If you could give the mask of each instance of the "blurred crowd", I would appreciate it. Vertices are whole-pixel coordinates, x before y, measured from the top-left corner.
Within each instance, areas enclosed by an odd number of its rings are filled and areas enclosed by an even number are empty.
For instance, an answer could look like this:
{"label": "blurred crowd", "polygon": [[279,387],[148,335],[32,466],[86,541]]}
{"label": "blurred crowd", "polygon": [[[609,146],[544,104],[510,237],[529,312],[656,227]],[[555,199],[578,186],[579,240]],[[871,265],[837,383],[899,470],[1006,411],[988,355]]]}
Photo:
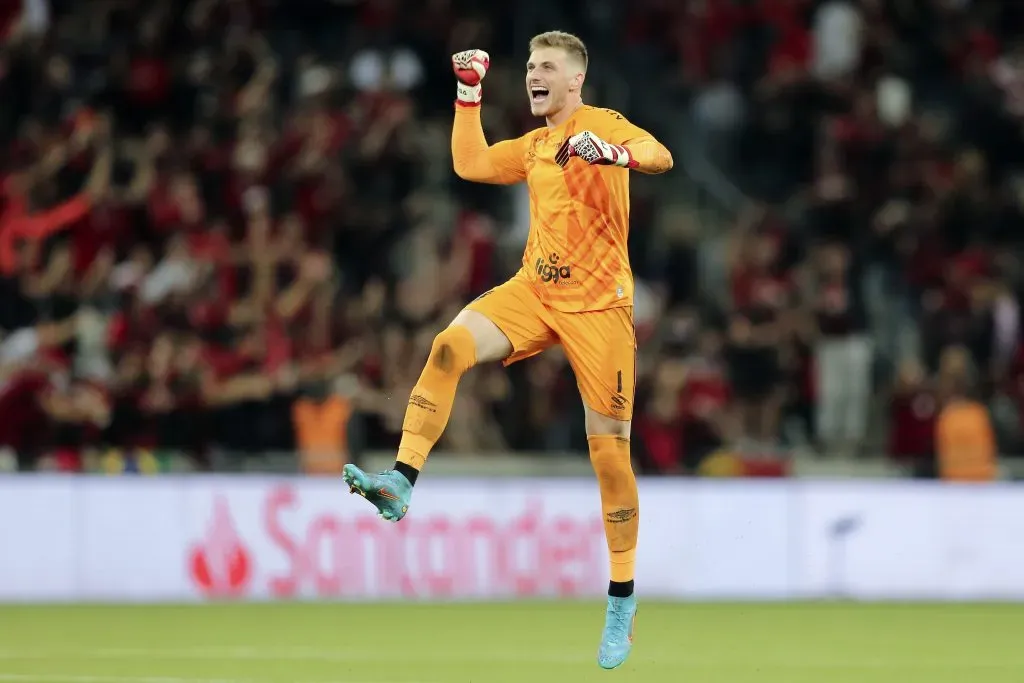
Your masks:
{"label": "blurred crowd", "polygon": [[[719,244],[718,281],[729,295],[708,309],[706,297],[698,302],[693,329],[716,330],[706,342],[726,378],[713,409],[702,383],[695,386],[682,374],[665,392],[690,394],[706,414],[732,418],[731,433],[760,442],[805,442],[820,454],[881,452],[921,474],[933,473],[963,435],[975,455],[992,463],[996,450],[1019,450],[1021,401],[1020,268],[1024,181],[1020,165],[1024,116],[1024,7],[1020,3],[934,0],[767,0],[756,2],[690,2],[669,11],[680,30],[669,37],[680,53],[679,82],[691,112],[699,150],[752,201]],[[717,448],[726,425],[714,425],[707,448]]]}
{"label": "blurred crowd", "polygon": [[[1024,138],[1024,6],[996,0],[727,0],[553,1],[487,6],[456,0],[152,0],[0,0],[0,412],[0,443],[21,468],[160,468],[152,453],[178,451],[203,468],[219,453],[299,452],[305,470],[332,472],[349,456],[396,447],[408,395],[435,335],[468,300],[515,272],[528,225],[525,191],[465,184],[451,173],[449,142],[454,87],[447,62],[453,51],[481,46],[493,56],[483,111],[492,141],[532,128],[521,75],[529,36],[555,27],[577,32],[592,48],[586,100],[622,110],[669,145],[714,166],[746,198],[714,226],[686,202],[686,189],[702,183],[683,167],[663,178],[634,181],[632,259],[636,275],[641,358],[633,441],[638,465],[651,473],[717,472],[724,453],[751,453],[746,472],[785,473],[776,455],[798,448],[822,454],[887,455],[917,472],[935,471],[936,454],[964,422],[940,419],[955,406],[981,406],[975,431],[991,430],[1004,452],[1017,449],[1024,390],[1018,297],[1024,178],[1017,170]],[[579,396],[565,358],[555,351],[510,368],[478,367],[465,378],[442,449],[452,451],[586,451]]]}

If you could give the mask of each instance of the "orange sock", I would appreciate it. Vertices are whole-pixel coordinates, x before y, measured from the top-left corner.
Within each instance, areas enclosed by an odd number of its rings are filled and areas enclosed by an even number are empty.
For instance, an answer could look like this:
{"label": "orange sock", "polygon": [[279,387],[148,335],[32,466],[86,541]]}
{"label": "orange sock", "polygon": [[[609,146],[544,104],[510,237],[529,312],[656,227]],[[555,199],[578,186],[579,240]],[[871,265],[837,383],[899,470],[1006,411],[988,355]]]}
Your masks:
{"label": "orange sock", "polygon": [[592,436],[588,438],[591,461],[599,482],[602,506],[602,514],[610,558],[610,577],[613,582],[629,582],[634,579],[639,523],[639,505],[637,484],[631,465],[629,440],[613,436]]}
{"label": "orange sock", "polygon": [[462,326],[450,326],[437,335],[433,343],[429,358],[411,394],[404,421],[397,461],[418,470],[422,469],[432,448],[440,438],[449,420],[459,380],[464,373],[476,363],[475,342],[469,330]]}

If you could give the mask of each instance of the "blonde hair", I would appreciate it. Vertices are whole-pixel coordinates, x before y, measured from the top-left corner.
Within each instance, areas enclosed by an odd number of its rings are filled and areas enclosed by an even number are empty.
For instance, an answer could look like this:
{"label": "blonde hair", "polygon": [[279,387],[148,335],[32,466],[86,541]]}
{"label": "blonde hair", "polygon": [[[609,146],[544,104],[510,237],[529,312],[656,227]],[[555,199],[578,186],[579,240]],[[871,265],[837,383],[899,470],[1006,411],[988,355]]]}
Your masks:
{"label": "blonde hair", "polygon": [[549,31],[535,36],[530,40],[529,47],[531,52],[543,48],[559,48],[566,52],[568,56],[572,57],[581,63],[585,72],[588,65],[588,55],[587,48],[579,37],[563,31]]}

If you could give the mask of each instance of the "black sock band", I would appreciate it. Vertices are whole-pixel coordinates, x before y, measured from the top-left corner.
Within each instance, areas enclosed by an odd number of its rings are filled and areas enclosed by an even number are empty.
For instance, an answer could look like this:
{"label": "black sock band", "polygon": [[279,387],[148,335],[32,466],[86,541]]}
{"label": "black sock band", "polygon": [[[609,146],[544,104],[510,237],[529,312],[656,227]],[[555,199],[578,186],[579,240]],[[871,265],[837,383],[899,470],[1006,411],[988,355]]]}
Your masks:
{"label": "black sock band", "polygon": [[393,469],[397,472],[401,473],[410,483],[411,485],[415,485],[419,472],[418,470],[405,463],[400,462],[396,462]]}
{"label": "black sock band", "polygon": [[634,592],[634,581],[632,580],[625,582],[620,582],[610,581],[609,585],[608,594],[611,597],[626,598],[632,596]]}

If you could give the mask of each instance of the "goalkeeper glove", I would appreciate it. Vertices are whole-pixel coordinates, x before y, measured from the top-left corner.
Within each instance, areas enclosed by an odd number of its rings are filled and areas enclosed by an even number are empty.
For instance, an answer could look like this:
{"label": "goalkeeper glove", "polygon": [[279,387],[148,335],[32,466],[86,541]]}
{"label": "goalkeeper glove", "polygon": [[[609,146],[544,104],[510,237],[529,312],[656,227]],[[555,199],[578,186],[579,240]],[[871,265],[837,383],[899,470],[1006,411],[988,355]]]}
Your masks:
{"label": "goalkeeper glove", "polygon": [[452,55],[452,66],[458,80],[457,97],[457,103],[464,106],[478,106],[482,98],[482,91],[481,82],[489,68],[490,63],[488,53],[482,50],[474,49],[460,52]]}
{"label": "goalkeeper glove", "polygon": [[582,131],[564,141],[556,154],[555,160],[563,169],[572,157],[579,157],[591,165],[612,165],[627,168],[634,168],[638,165],[632,158],[627,147],[611,144],[604,141],[590,131]]}

